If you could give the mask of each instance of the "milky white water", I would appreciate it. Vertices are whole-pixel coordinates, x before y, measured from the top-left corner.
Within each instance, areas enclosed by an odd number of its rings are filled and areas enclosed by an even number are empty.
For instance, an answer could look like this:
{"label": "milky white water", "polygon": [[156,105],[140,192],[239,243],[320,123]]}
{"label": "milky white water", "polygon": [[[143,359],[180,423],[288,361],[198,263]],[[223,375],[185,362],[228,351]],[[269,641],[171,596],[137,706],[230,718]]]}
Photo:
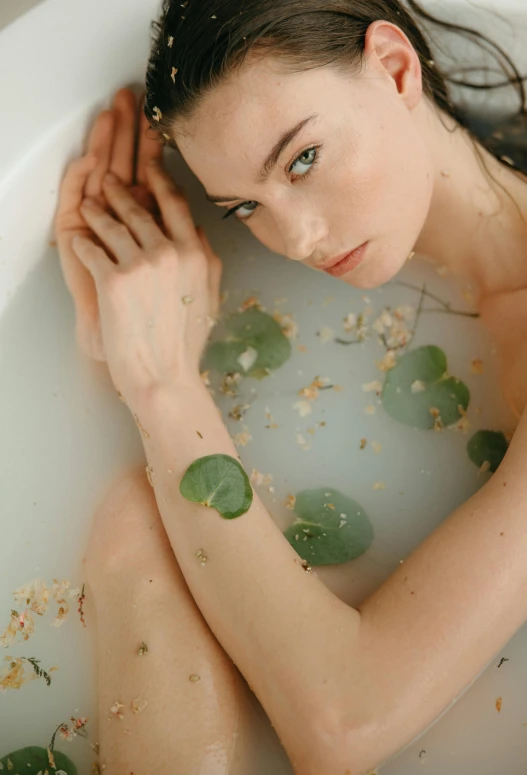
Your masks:
{"label": "milky white water", "polygon": [[[0,158],[0,310],[0,523],[0,635],[9,622],[13,590],[31,579],[68,579],[74,587],[82,586],[82,557],[93,511],[109,482],[125,465],[144,460],[137,427],[117,398],[103,367],[89,362],[77,349],[73,333],[73,307],[62,279],[57,252],[48,244],[57,188],[66,160],[78,152],[89,118],[116,87],[141,75],[147,48],[145,31],[156,3],[94,1],[90,8],[74,9],[61,0],[47,0],[43,6],[0,35],[0,67],[35,30],[60,57],[35,56],[40,77],[55,86],[46,101],[34,84],[22,100],[39,125],[36,136],[24,125],[22,107],[8,99],[19,132],[11,132]],[[439,305],[427,298],[411,347],[436,344],[448,355],[449,370],[471,388],[470,431],[418,431],[390,420],[375,393],[364,392],[362,385],[385,378],[375,364],[385,353],[374,335],[361,345],[342,346],[333,337],[351,339],[341,322],[350,313],[366,313],[371,324],[386,306],[418,305],[420,292],[396,284],[364,293],[268,253],[237,223],[221,223],[218,209],[204,202],[200,187],[173,155],[168,162],[188,191],[197,221],[206,229],[225,266],[226,311],[233,310],[254,293],[270,312],[291,313],[299,329],[291,359],[268,379],[244,381],[238,400],[217,397],[225,417],[236,402],[251,404],[242,423],[226,420],[233,434],[247,427],[253,439],[239,451],[246,469],[273,475],[272,492],[262,486],[259,493],[282,530],[292,517],[284,503],[287,496],[307,487],[335,487],[360,502],[374,525],[376,539],[367,554],[344,566],[318,569],[319,576],[348,603],[356,605],[372,592],[439,523],[488,479],[468,459],[465,448],[470,435],[478,429],[510,430],[514,423],[498,391],[494,349],[477,319],[429,312]],[[525,773],[527,756],[527,632],[522,629],[456,704],[420,739],[381,769],[387,775],[462,773]],[[94,674],[90,630],[82,628],[73,598],[71,613],[62,628],[51,627],[57,606],[36,623],[36,632],[28,642],[11,645],[5,654],[40,658],[43,667],[57,666],[50,688],[41,680],[0,694],[0,756],[25,745],[47,745],[55,727],[72,716],[90,716],[90,741],[96,740]],[[471,311],[470,290],[463,282],[440,276],[432,264],[412,260],[397,279],[426,289],[457,309]],[[258,719],[260,742],[245,770],[252,775],[291,773],[271,730]],[[298,391],[320,375],[343,389],[323,391],[306,418],[293,409]],[[74,759],[82,775],[89,773],[94,755],[85,739],[57,745]],[[485,374],[473,374],[472,359],[482,359]],[[14,73],[4,80],[7,92],[21,75]],[[278,427],[268,429],[267,409]],[[501,713],[496,713],[496,698],[504,700]],[[61,67],[69,57],[75,66]],[[497,668],[502,655],[510,660]]]}

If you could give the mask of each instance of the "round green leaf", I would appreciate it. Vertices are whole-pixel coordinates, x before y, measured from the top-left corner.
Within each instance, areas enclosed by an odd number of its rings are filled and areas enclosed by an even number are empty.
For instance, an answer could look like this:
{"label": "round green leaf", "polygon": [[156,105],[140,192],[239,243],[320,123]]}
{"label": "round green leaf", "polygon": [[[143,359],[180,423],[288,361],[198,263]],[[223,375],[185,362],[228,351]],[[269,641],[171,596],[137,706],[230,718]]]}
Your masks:
{"label": "round green leaf", "polygon": [[209,344],[206,354],[206,364],[208,368],[215,369],[222,373],[244,373],[241,365],[238,360],[247,349],[246,343],[235,341],[228,341],[226,342],[214,342]]}
{"label": "round green leaf", "polygon": [[[47,770],[52,775],[57,772],[50,767],[47,749],[40,747],[31,746],[16,751],[7,755],[0,759],[5,775],[26,775],[36,775],[39,771],[43,773]],[[77,768],[69,758],[64,754],[57,751],[53,751],[57,771],[61,770],[69,775],[77,775]]]}
{"label": "round green leaf", "polygon": [[[205,358],[206,365],[223,373],[237,372],[257,378],[261,378],[285,363],[291,355],[291,344],[274,318],[258,309],[252,308],[241,313],[237,313],[229,317],[226,322],[228,333],[227,340],[223,342],[213,342],[208,346]],[[249,356],[245,362],[244,357],[254,349],[256,356],[254,360]],[[244,362],[249,364],[246,368]]]}
{"label": "round green leaf", "polygon": [[467,452],[471,461],[480,469],[487,461],[490,465],[489,471],[493,473],[497,470],[503,459],[508,449],[509,444],[503,433],[492,431],[479,431],[472,436],[467,445]]}
{"label": "round green leaf", "polygon": [[200,503],[216,510],[226,519],[238,517],[247,512],[252,504],[253,492],[248,476],[238,461],[229,455],[217,454],[199,458],[191,464],[183,476],[180,486],[180,491],[184,498],[192,502]]}
{"label": "round green leaf", "polygon": [[296,521],[283,533],[302,559],[315,566],[338,564],[345,563],[364,554],[370,546],[374,536],[373,527],[361,506],[356,502],[336,490],[329,488],[319,488],[300,492],[297,496],[295,504]]}
{"label": "round green leaf", "polygon": [[464,383],[448,374],[446,356],[440,348],[433,346],[427,346],[412,351],[401,357],[394,368],[387,373],[382,392],[382,402],[385,409],[391,417],[399,422],[416,428],[433,429],[436,418],[446,427],[459,421],[461,415],[459,407],[465,412],[470,402],[470,392]]}

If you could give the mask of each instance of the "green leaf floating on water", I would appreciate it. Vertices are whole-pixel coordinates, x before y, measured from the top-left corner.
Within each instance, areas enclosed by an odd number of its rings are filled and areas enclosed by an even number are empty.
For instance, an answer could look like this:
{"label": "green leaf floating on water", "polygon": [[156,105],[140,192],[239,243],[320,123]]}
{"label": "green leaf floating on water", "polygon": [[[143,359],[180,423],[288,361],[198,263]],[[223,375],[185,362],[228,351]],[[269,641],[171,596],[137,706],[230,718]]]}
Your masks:
{"label": "green leaf floating on water", "polygon": [[497,470],[503,459],[508,449],[509,444],[503,433],[494,431],[479,431],[472,436],[467,445],[467,452],[471,461],[480,468],[485,463],[490,463],[489,471],[493,473]]}
{"label": "green leaf floating on water", "polygon": [[[51,768],[49,762],[47,749],[40,747],[31,746],[16,751],[7,755],[0,759],[5,775],[9,775],[10,771],[14,775],[36,775],[39,771],[43,773],[47,770],[50,775],[61,770],[69,775],[77,775],[77,768],[69,758],[61,752],[53,751],[53,755],[56,763],[56,770]],[[8,765],[8,760],[11,762],[12,766]]]}
{"label": "green leaf floating on water", "polygon": [[184,498],[192,502],[200,503],[216,510],[226,519],[238,517],[247,512],[252,504],[253,492],[248,476],[238,461],[229,455],[217,454],[199,458],[191,464],[183,476],[180,486],[180,491]]}
{"label": "green leaf floating on water", "polygon": [[447,359],[445,353],[437,346],[426,346],[409,352],[400,358],[395,367],[387,373],[382,392],[382,402],[385,409],[392,418],[402,423],[416,428],[433,429],[436,418],[441,420],[444,427],[457,423],[461,416],[459,406],[465,411],[469,405],[470,393],[465,384],[458,379],[449,375],[447,369]]}
{"label": "green leaf floating on water", "polygon": [[244,375],[260,378],[277,369],[287,361],[291,354],[291,344],[283,333],[279,323],[266,313],[252,307],[244,312],[231,315],[226,322],[228,336],[225,342],[213,342],[208,346],[205,358],[206,365],[223,373],[239,372]]}
{"label": "green leaf floating on water", "polygon": [[373,527],[361,506],[356,502],[336,490],[329,488],[319,488],[300,492],[296,497],[295,510],[297,517],[294,523],[283,533],[302,559],[314,566],[341,564],[363,555],[371,545],[374,535]]}

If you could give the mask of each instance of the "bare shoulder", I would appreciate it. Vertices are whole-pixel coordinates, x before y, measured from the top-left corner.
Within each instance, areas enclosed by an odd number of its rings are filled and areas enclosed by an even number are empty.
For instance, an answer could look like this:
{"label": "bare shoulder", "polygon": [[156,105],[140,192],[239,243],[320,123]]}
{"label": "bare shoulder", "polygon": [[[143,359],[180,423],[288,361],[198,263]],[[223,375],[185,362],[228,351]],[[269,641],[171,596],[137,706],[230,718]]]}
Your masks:
{"label": "bare shoulder", "polygon": [[518,417],[522,414],[527,405],[527,287],[516,291],[486,296],[481,299],[478,305],[482,320],[497,348],[500,359],[501,375],[501,383],[507,399],[513,410]]}

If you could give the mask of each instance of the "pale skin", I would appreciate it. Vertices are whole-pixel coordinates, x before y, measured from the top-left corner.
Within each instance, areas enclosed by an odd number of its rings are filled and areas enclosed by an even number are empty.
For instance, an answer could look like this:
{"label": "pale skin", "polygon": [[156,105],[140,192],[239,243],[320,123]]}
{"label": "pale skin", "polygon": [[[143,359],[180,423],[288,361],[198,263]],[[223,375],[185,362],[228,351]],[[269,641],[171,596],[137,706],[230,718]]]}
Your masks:
{"label": "pale skin", "polygon": [[[237,706],[235,695],[229,695],[229,656],[262,703],[298,775],[361,775],[404,746],[439,716],[527,619],[527,545],[523,526],[527,489],[523,471],[527,452],[525,318],[523,297],[527,292],[527,185],[485,153],[488,170],[513,196],[515,204],[489,178],[463,132],[450,133],[423,95],[418,58],[403,33],[382,21],[370,26],[366,41],[366,67],[359,76],[329,69],[290,74],[275,60],[254,60],[207,95],[192,118],[174,126],[174,136],[185,158],[211,195],[228,194],[227,207],[257,202],[239,210],[257,237],[271,248],[316,269],[327,259],[369,242],[364,262],[342,279],[355,287],[372,288],[393,278],[414,248],[472,280],[482,315],[502,355],[504,390],[521,420],[501,468],[478,493],[455,511],[372,596],[354,610],[336,597],[315,574],[308,574],[257,496],[246,515],[229,522],[182,498],[178,485],[189,464],[205,454],[238,454],[199,375],[199,361],[209,330],[208,319],[217,314],[221,265],[202,235],[197,235],[184,201],[159,164],[138,166],[137,176],[154,196],[163,219],[150,217],[130,192],[131,179],[114,167],[115,153],[130,159],[130,144],[112,143],[110,122],[93,159],[74,162],[64,181],[57,227],[65,276],[77,304],[79,340],[108,365],[114,384],[146,432],[143,441],[159,511],[145,510],[145,520],[161,519],[179,571],[187,586],[205,637],[223,648],[221,692]],[[87,559],[88,581],[104,566],[103,583],[92,591],[99,611],[103,588],[117,588],[113,563],[101,561],[96,527]],[[315,114],[283,152],[265,184],[257,173],[280,134]],[[127,752],[114,727],[108,727],[102,753],[117,773]],[[296,161],[309,147],[324,145],[317,169],[302,181],[311,156]],[[120,132],[135,116],[128,91],[117,96],[126,106]],[[187,756],[184,739],[175,742],[165,772],[172,772],[175,755]],[[144,745],[134,760],[134,774],[149,771]],[[116,171],[122,182],[101,181],[105,169]],[[166,673],[151,695],[166,697]],[[204,568],[194,557],[201,547],[209,558]],[[83,229],[84,239],[72,245],[73,232]],[[91,208],[82,197],[101,197]],[[196,300],[186,306],[180,300],[189,294]],[[144,144],[156,161],[160,151]],[[110,637],[103,625],[98,637]],[[201,772],[198,752],[194,772]]]}

